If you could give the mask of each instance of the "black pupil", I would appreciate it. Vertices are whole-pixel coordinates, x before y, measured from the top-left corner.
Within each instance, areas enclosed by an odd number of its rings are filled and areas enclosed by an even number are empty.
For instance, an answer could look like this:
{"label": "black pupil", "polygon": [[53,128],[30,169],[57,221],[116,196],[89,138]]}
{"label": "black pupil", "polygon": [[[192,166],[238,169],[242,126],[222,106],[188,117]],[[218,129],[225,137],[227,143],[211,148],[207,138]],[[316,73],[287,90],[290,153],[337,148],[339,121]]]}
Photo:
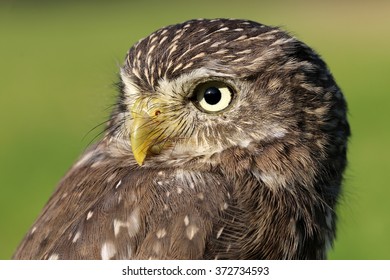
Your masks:
{"label": "black pupil", "polygon": [[218,103],[221,99],[221,93],[219,89],[215,87],[211,87],[207,88],[204,94],[204,98],[207,103],[211,105],[214,105]]}

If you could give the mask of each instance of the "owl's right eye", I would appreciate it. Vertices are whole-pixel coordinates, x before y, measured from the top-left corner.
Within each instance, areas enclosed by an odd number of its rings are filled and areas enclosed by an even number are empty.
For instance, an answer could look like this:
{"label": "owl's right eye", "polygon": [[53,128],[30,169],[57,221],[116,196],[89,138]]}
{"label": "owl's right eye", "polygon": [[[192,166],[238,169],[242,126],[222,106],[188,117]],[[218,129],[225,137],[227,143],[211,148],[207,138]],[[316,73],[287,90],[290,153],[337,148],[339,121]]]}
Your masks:
{"label": "owl's right eye", "polygon": [[233,90],[226,84],[222,82],[218,81],[212,81],[208,82],[202,83],[195,88],[193,97],[193,101],[198,108],[206,112],[213,113],[219,112],[225,109],[230,105],[233,98]]}

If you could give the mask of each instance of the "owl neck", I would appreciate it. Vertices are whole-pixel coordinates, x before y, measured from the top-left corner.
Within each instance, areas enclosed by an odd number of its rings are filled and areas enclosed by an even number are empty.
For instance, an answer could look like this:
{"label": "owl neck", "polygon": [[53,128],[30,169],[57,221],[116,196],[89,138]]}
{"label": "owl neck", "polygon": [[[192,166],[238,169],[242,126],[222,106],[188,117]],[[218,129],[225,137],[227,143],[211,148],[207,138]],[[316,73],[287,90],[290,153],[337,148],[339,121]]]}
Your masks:
{"label": "owl neck", "polygon": [[[246,251],[242,249],[239,258],[296,259],[322,259],[326,257],[326,251],[331,247],[335,232],[335,216],[334,211],[336,194],[330,195],[318,190],[330,189],[329,185],[316,177],[315,166],[310,166],[307,171],[301,167],[294,170],[294,166],[275,165],[283,161],[279,159],[274,161],[269,158],[269,154],[263,158],[263,154],[254,155],[240,149],[232,149],[229,154],[221,155],[220,171],[226,179],[228,184],[232,184],[232,200],[234,204],[232,208],[237,213],[230,213],[240,218],[236,225],[231,225],[233,231],[237,230],[242,235],[235,240],[241,248],[251,248]],[[244,226],[244,230],[238,228]],[[304,174],[300,174],[303,170]]]}

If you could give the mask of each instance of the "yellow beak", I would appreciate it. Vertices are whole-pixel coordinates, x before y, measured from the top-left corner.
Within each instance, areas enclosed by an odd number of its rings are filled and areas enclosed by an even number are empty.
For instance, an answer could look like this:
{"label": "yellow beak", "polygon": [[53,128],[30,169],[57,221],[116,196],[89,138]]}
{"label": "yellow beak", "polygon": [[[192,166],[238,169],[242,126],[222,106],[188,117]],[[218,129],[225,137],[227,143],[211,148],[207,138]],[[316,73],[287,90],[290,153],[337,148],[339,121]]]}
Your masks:
{"label": "yellow beak", "polygon": [[157,154],[161,151],[166,142],[165,130],[160,125],[164,119],[164,115],[162,109],[162,101],[156,98],[138,98],[135,102],[131,109],[132,121],[130,129],[130,141],[134,157],[137,163],[141,166],[144,162],[147,155],[150,152]]}

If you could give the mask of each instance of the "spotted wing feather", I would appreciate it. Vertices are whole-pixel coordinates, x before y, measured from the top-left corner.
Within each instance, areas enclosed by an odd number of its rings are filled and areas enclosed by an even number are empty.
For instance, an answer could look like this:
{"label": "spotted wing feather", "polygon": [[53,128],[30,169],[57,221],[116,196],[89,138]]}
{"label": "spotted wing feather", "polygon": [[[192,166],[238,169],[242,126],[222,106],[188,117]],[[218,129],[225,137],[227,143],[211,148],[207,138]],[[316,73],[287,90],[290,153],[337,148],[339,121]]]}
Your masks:
{"label": "spotted wing feather", "polygon": [[[99,146],[87,152],[62,180],[32,228],[27,234],[13,257],[17,259],[188,259],[213,258],[216,251],[209,243],[216,239],[217,231],[227,198],[227,188],[217,188],[221,179],[212,175],[210,180],[202,180],[199,174],[188,172],[177,172],[173,170],[160,170],[154,169],[145,171],[134,164],[121,167],[123,165],[119,159],[111,158],[100,150]],[[208,189],[215,190],[209,194]]]}

